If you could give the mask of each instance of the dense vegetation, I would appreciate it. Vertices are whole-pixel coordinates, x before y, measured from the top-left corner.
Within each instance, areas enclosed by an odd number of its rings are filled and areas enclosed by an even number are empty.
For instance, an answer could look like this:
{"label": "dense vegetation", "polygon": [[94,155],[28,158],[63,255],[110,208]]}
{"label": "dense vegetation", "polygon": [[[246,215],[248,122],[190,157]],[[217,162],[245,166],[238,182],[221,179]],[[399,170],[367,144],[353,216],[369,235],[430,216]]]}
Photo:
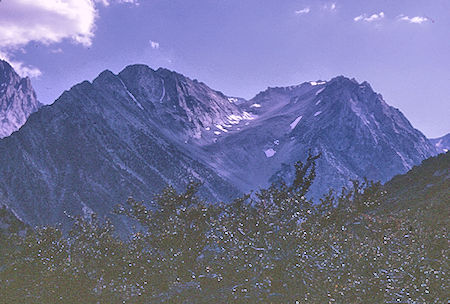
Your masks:
{"label": "dense vegetation", "polygon": [[376,182],[355,183],[352,189],[345,189],[338,195],[331,193],[323,198],[319,204],[313,204],[305,197],[315,176],[315,157],[310,157],[306,163],[297,163],[296,177],[292,185],[280,184],[236,200],[230,204],[208,204],[196,195],[199,184],[191,183],[184,192],[179,193],[169,186],[153,201],[158,208],[149,208],[143,203],[131,199],[124,205],[117,208],[116,213],[135,222],[137,229],[130,239],[125,241],[116,236],[111,222],[99,221],[94,214],[90,220],[75,216],[73,228],[66,236],[56,227],[46,227],[28,231],[24,238],[12,233],[1,238],[0,299],[3,303],[287,303],[447,303],[449,299],[448,220],[448,188],[446,197],[426,204],[413,204],[404,208],[387,208],[385,204],[390,195]]}

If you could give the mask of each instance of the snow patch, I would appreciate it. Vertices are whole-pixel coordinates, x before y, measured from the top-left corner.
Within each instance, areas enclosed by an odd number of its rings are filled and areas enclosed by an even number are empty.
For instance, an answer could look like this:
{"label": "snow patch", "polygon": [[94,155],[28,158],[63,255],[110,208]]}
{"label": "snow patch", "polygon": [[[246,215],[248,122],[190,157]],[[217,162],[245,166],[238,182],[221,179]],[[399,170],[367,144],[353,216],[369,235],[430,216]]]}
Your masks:
{"label": "snow patch", "polygon": [[407,170],[411,169],[411,167],[408,163],[405,158],[401,153],[397,151],[396,153],[400,158],[401,159],[404,166]]}
{"label": "snow patch", "polygon": [[320,82],[312,81],[309,83],[313,86],[325,84],[327,82]]}
{"label": "snow patch", "polygon": [[316,116],[317,116],[321,114],[322,112],[323,111],[318,111],[313,115]]}
{"label": "snow patch", "polygon": [[243,113],[243,118],[246,120],[253,120],[257,117],[256,116],[249,113],[245,111]]}
{"label": "snow patch", "polygon": [[325,88],[326,87],[319,89],[315,94],[316,96],[320,94]]}
{"label": "snow patch", "polygon": [[259,108],[262,106],[259,104],[255,103],[250,106],[252,108]]}
{"label": "snow patch", "polygon": [[166,93],[165,88],[165,84],[164,79],[161,79],[162,83],[162,96],[161,96],[159,101],[160,101],[161,104],[164,98]]}
{"label": "snow patch", "polygon": [[238,102],[238,99],[236,98],[229,97],[228,100],[231,104],[232,103]]}
{"label": "snow patch", "polygon": [[265,150],[264,152],[267,158],[273,157],[276,153],[276,151],[275,150],[271,148],[272,149]]}
{"label": "snow patch", "polygon": [[218,124],[214,125],[217,126],[215,127],[222,131],[226,133],[229,131],[225,129],[222,125]]}
{"label": "snow patch", "polygon": [[320,104],[322,100],[318,100],[315,104],[315,105],[319,105]]}
{"label": "snow patch", "polygon": [[227,118],[229,122],[229,123],[234,124],[239,124],[240,121],[244,119],[242,116],[231,114],[233,115],[228,115]]}
{"label": "snow patch", "polygon": [[293,130],[295,128],[302,118],[302,116],[300,116],[296,118],[290,125],[291,130]]}
{"label": "snow patch", "polygon": [[205,130],[210,131],[212,129],[210,127],[206,127]]}
{"label": "snow patch", "polygon": [[141,104],[137,101],[135,97],[128,89],[125,85],[123,81],[119,78],[119,79],[121,83],[125,89],[128,95],[137,105],[140,109],[144,110],[144,109]]}
{"label": "snow patch", "polygon": [[[256,118],[257,117],[245,111],[241,114],[243,115],[238,115],[232,114],[227,116],[227,119],[230,124],[238,124],[243,120],[252,120]],[[223,125],[227,127],[233,127],[230,125],[225,125],[227,124]]]}
{"label": "snow patch", "polygon": [[215,136],[216,135],[220,135],[222,133],[218,131],[214,131]]}
{"label": "snow patch", "polygon": [[274,141],[275,146],[276,145],[279,145],[280,143],[280,141],[278,139]]}

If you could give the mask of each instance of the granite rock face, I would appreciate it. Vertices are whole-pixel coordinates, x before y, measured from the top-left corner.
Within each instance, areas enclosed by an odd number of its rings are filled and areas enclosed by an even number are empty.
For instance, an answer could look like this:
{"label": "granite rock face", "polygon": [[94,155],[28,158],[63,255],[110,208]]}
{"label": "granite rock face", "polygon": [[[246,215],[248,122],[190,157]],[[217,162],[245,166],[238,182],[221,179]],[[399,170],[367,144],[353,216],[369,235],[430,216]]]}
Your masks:
{"label": "granite rock face", "polygon": [[327,82],[319,81],[283,88],[270,88],[247,101],[240,98],[228,97],[202,83],[166,69],[153,70],[145,65],[131,65],[117,75],[105,70],[92,82],[85,81],[64,92],[54,104],[42,108],[31,116],[19,131],[0,141],[0,199],[25,222],[33,225],[54,223],[64,221],[64,213],[88,215],[93,212],[103,215],[108,214],[116,204],[125,202],[128,197],[148,201],[168,183],[182,191],[190,179],[202,182],[200,195],[211,201],[229,201],[244,192],[266,186],[281,179],[289,182],[293,177],[293,164],[299,160],[305,160],[309,151],[323,154],[318,163],[318,175],[311,195],[318,197],[330,188],[339,189],[353,179],[366,178],[385,181],[397,174],[404,173],[424,159],[436,154],[436,149],[424,135],[412,127],[402,113],[386,104],[381,95],[374,92],[368,83],[362,83],[340,76]]}
{"label": "granite rock face", "polygon": [[8,136],[19,129],[26,121],[30,114],[34,113],[42,106],[37,99],[29,78],[21,78],[6,61],[0,60],[0,138]]}

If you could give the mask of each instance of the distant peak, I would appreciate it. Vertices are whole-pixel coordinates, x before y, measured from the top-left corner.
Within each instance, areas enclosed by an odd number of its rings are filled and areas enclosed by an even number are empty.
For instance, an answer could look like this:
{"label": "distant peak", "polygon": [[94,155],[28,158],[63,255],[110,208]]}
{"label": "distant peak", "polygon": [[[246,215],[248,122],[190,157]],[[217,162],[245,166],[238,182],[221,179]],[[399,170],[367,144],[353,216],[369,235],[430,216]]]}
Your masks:
{"label": "distant peak", "polygon": [[20,81],[21,77],[16,73],[14,69],[7,61],[1,60],[0,61],[0,83],[10,83],[11,81],[16,82]]}
{"label": "distant peak", "polygon": [[137,73],[143,73],[156,72],[147,65],[143,64],[133,64],[125,67],[120,73],[130,73],[128,72]]}
{"label": "distant peak", "polygon": [[333,78],[328,82],[331,83],[350,83],[359,85],[359,84],[354,77],[351,79],[345,76],[341,75],[340,75]]}
{"label": "distant peak", "polygon": [[370,82],[365,81],[363,82],[362,82],[360,86],[366,87],[372,90],[373,90],[370,84],[368,83]]}
{"label": "distant peak", "polygon": [[[107,69],[102,72],[94,79],[92,83],[99,83],[110,82],[114,80],[117,76],[111,71]],[[84,82],[86,82],[85,80]]]}
{"label": "distant peak", "polygon": [[13,70],[12,66],[6,61],[1,59],[0,60],[0,70]]}
{"label": "distant peak", "polygon": [[107,69],[100,73],[98,77],[104,78],[107,77],[116,76],[113,72]]}

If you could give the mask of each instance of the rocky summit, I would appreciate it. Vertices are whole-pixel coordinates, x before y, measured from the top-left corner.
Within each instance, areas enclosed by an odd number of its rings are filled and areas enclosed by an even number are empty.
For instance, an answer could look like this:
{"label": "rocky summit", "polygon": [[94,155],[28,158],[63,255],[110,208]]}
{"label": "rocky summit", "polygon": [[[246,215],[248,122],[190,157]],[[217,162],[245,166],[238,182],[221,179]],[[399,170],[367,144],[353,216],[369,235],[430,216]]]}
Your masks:
{"label": "rocky summit", "polygon": [[318,164],[318,175],[312,191],[316,198],[331,188],[339,191],[342,186],[349,184],[351,179],[367,178],[373,180],[387,181],[395,175],[406,172],[424,159],[436,154],[435,148],[423,134],[414,128],[400,111],[388,105],[380,94],[375,93],[367,82],[359,83],[355,80],[340,76],[328,81],[319,81],[307,82],[297,86],[277,88],[269,88],[239,107],[251,114],[252,120],[233,127],[218,136],[216,143],[206,148],[211,162],[246,191],[281,180],[292,181],[295,161],[306,159],[308,153],[321,154]]}
{"label": "rocky summit", "polygon": [[[164,70],[154,71],[146,66],[130,66],[118,75],[108,71],[103,72],[92,82],[85,81],[64,92],[54,104],[42,108],[31,116],[21,130],[0,141],[0,197],[25,223],[38,224],[63,222],[67,218],[65,214],[107,214],[116,204],[125,202],[129,196],[148,201],[167,185],[183,190],[191,179],[202,182],[201,195],[213,201],[229,200],[240,194],[237,188],[195,157],[195,149],[188,149],[187,139],[195,137],[197,125],[209,120],[213,123],[223,123],[222,119],[236,111],[225,96],[208,88],[204,85]],[[200,109],[209,114],[200,119],[194,112]]]}
{"label": "rocky summit", "polygon": [[250,100],[226,96],[203,83],[165,69],[154,70],[144,65],[132,65],[117,74],[105,70],[92,82],[85,81],[65,92],[52,105],[44,107],[32,115],[19,131],[0,141],[0,199],[25,222],[31,224],[44,224],[64,221],[65,214],[108,214],[116,204],[124,202],[129,196],[150,202],[153,196],[168,184],[179,190],[184,189],[190,179],[203,183],[200,195],[214,201],[229,201],[243,193],[282,180],[289,182],[293,177],[295,161],[304,161],[309,153],[319,154],[317,178],[311,194],[317,198],[331,188],[338,190],[352,179],[369,179],[386,181],[396,174],[404,173],[424,159],[436,154],[436,149],[422,133],[412,127],[400,111],[389,106],[379,94],[375,93],[367,82],[359,83],[355,80],[340,76],[328,81],[315,81],[289,87],[267,89]]}
{"label": "rocky summit", "polygon": [[26,121],[30,114],[34,113],[38,108],[42,106],[37,99],[29,78],[21,78],[6,61],[0,60],[0,138],[8,136],[15,131],[17,131]]}

